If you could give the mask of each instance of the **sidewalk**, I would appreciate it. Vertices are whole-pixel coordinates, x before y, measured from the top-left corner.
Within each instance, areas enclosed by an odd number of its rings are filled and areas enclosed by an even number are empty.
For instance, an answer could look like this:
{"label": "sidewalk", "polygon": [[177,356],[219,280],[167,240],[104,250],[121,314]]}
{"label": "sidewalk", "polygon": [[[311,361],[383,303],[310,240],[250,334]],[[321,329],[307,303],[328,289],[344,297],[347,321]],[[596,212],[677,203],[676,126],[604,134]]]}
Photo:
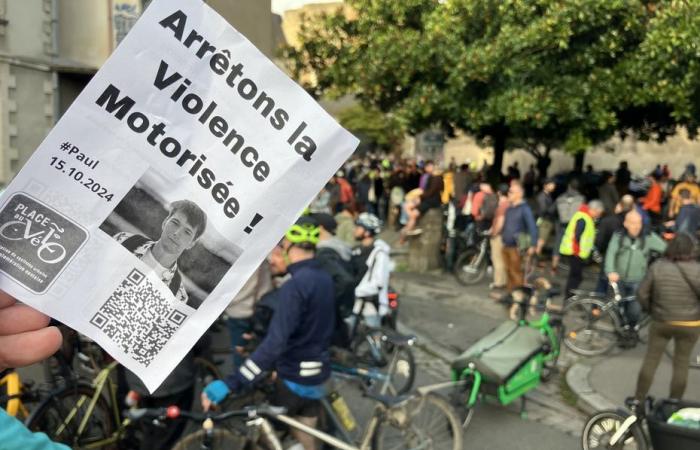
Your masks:
{"label": "sidewalk", "polygon": [[[624,399],[634,394],[637,378],[646,350],[646,346],[639,346],[633,349],[618,352],[614,354],[588,359],[580,359],[568,369],[566,380],[570,388],[578,397],[577,406],[589,414],[599,410],[623,406]],[[664,354],[657,370],[651,390],[650,395],[657,398],[668,397],[672,370],[671,358]],[[687,386],[684,399],[696,401],[700,401],[700,369],[690,369]],[[700,343],[696,348],[700,348]]]}

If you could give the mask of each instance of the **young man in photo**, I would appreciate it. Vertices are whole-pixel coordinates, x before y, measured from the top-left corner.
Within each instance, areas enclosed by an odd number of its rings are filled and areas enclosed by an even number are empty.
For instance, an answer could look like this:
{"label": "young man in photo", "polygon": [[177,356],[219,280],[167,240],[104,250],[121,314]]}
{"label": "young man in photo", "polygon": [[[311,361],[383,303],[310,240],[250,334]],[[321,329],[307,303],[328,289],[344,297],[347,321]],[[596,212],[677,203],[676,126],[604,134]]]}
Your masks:
{"label": "young man in photo", "polygon": [[193,248],[197,241],[203,234],[206,228],[207,216],[196,204],[188,200],[180,200],[172,203],[170,213],[161,224],[161,236],[155,241],[145,236],[126,232],[117,233],[113,238],[153,270],[156,274],[170,289],[176,299],[184,303],[188,303],[188,295],[183,284],[182,275],[178,268],[178,260],[184,252]]}

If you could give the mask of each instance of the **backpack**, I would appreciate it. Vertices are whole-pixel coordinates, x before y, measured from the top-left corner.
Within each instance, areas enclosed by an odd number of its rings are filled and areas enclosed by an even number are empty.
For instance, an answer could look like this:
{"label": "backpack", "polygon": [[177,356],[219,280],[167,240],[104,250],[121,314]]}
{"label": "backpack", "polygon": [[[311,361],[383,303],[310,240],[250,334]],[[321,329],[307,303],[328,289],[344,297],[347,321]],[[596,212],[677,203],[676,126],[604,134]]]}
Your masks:
{"label": "backpack", "polygon": [[316,254],[316,259],[324,270],[331,276],[334,286],[336,311],[336,315],[342,318],[348,317],[352,312],[355,300],[355,295],[356,279],[350,263],[343,260],[337,252],[330,248],[318,248]]}
{"label": "backpack", "polygon": [[494,219],[496,211],[498,207],[499,200],[497,195],[493,193],[485,193],[482,204],[479,211],[482,220],[487,221],[491,221]]}
{"label": "backpack", "polygon": [[255,337],[255,342],[250,344],[254,347],[262,340],[267,333],[270,323],[279,303],[279,287],[263,295],[259,301],[255,303],[253,314],[250,320],[251,322],[251,331]]}
{"label": "backpack", "polygon": [[556,207],[560,223],[567,224],[579,209],[584,200],[583,196],[579,194],[565,193],[556,201]]}

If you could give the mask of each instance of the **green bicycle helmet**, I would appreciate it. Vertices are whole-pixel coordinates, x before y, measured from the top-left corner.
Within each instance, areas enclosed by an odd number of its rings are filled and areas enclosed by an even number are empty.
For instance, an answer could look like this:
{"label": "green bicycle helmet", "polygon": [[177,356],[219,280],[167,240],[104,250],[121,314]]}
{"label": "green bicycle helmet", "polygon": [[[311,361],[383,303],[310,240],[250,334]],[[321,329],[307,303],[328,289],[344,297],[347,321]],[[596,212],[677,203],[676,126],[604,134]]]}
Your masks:
{"label": "green bicycle helmet", "polygon": [[298,221],[289,228],[285,234],[285,237],[293,244],[306,244],[317,245],[319,241],[320,229],[317,223],[309,217],[301,217]]}

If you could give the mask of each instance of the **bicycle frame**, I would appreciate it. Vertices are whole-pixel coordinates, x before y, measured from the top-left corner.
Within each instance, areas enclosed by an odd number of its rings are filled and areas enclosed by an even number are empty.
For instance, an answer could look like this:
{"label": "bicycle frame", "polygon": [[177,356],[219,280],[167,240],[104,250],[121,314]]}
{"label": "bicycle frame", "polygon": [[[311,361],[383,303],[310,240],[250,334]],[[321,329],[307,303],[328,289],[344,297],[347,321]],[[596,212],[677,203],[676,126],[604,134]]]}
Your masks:
{"label": "bicycle frame", "polygon": [[109,401],[112,408],[111,413],[117,428],[110,437],[92,443],[81,448],[89,449],[94,448],[98,448],[116,443],[121,439],[125,430],[130,425],[130,419],[126,418],[122,420],[118,406],[116,387],[110,378],[111,373],[118,366],[118,362],[114,361],[100,371],[96,376],[91,385],[95,392],[91,398],[85,396],[81,396],[62,423],[56,431],[55,436],[60,436],[66,429],[68,425],[75,417],[82,406],[89,400],[85,413],[80,422],[75,436],[81,436],[85,431],[95,409],[95,406],[103,394],[103,390],[107,388]]}
{"label": "bicycle frame", "polygon": [[5,409],[8,415],[15,417],[21,414],[24,418],[28,416],[28,411],[21,399],[22,391],[22,383],[18,372],[13,371],[6,374],[0,381],[0,386],[6,386],[7,397],[8,399]]}

